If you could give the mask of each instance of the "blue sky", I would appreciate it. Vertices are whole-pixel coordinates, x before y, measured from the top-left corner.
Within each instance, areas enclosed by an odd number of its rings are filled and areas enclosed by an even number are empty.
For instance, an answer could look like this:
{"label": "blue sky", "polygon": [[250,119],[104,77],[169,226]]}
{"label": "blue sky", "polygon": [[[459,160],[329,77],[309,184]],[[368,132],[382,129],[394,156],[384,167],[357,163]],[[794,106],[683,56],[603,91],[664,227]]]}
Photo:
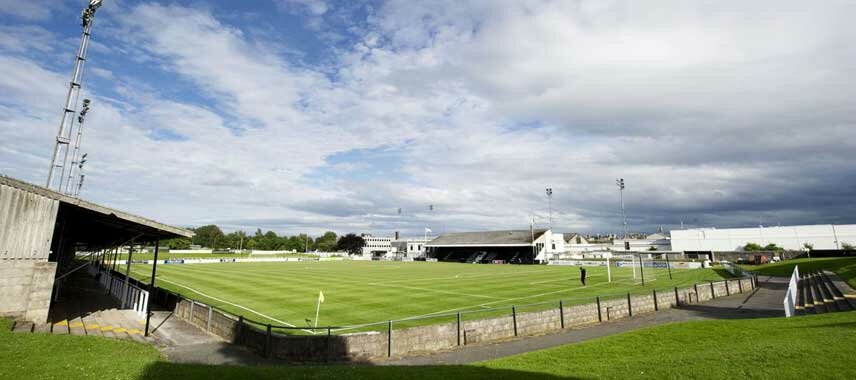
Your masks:
{"label": "blue sky", "polygon": [[[90,155],[84,198],[178,225],[220,224],[229,229],[272,229],[281,233],[359,232],[420,234],[425,225],[437,231],[526,228],[529,217],[547,225],[546,186],[554,189],[553,226],[559,231],[616,232],[620,226],[615,178],[624,177],[629,185],[625,195],[631,231],[653,231],[659,226],[732,226],[855,222],[854,105],[856,94],[854,30],[848,18],[856,4],[846,1],[826,1],[821,8],[800,2],[610,1],[356,1],[292,0],[216,1],[106,1],[97,16],[84,85],[84,94],[94,100],[82,149]],[[0,173],[42,184],[80,31],[79,15],[85,1],[0,1],[0,62],[7,71],[0,85]]]}

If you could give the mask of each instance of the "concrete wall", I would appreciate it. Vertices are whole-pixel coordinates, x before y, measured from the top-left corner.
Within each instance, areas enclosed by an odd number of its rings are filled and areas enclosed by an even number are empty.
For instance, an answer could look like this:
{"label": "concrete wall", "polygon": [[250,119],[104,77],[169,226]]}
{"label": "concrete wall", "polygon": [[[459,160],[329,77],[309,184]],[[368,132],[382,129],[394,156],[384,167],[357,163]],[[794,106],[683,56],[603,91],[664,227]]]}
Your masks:
{"label": "concrete wall", "polygon": [[752,291],[753,285],[751,277],[704,284],[692,287],[660,291],[656,293],[636,294],[601,300],[598,314],[598,303],[564,306],[535,311],[517,312],[513,315],[510,307],[507,315],[483,319],[467,320],[468,315],[464,314],[459,326],[455,316],[450,316],[455,322],[400,329],[393,328],[391,335],[386,331],[367,332],[339,335],[327,335],[323,332],[313,335],[284,335],[272,330],[270,334],[264,326],[239,323],[237,318],[225,315],[215,310],[210,312],[207,306],[187,300],[179,301],[175,310],[177,316],[213,333],[247,348],[261,355],[291,361],[365,361],[389,356],[398,357],[452,349],[460,345],[471,345],[512,339],[517,336],[538,335],[575,327],[596,324],[602,321],[621,319],[636,315],[663,310],[680,305],[702,302],[717,297]]}
{"label": "concrete wall", "polygon": [[26,319],[38,323],[46,323],[56,269],[56,263],[48,262],[59,202],[42,196],[4,185],[0,185],[0,315]]}
{"label": "concrete wall", "polygon": [[8,186],[0,184],[0,260],[9,259],[46,260],[50,253],[50,248],[59,205],[58,201]]}
{"label": "concrete wall", "polygon": [[56,268],[56,262],[28,260],[0,260],[0,316],[22,318],[37,323],[43,323],[47,320]]}

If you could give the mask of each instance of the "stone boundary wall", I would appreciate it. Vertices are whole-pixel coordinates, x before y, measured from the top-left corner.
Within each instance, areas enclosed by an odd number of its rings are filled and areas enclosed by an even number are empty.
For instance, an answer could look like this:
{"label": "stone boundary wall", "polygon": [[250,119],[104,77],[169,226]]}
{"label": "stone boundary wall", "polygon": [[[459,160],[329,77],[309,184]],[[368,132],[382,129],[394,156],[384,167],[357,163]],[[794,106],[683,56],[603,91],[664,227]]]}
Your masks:
{"label": "stone boundary wall", "polygon": [[686,288],[675,288],[670,291],[652,290],[650,294],[638,294],[601,300],[598,296],[593,303],[560,307],[559,301],[553,309],[524,312],[509,308],[509,315],[475,320],[462,320],[454,314],[447,316],[455,322],[399,329],[394,328],[396,322],[392,321],[393,330],[336,335],[320,330],[314,335],[288,335],[275,332],[272,327],[253,324],[193,300],[182,299],[177,302],[174,312],[176,316],[215,335],[242,346],[262,356],[291,361],[309,362],[338,361],[365,361],[454,349],[459,346],[500,341],[522,336],[541,335],[569,328],[595,324],[705,301],[733,294],[751,292],[755,287],[755,279],[750,277],[700,284]]}

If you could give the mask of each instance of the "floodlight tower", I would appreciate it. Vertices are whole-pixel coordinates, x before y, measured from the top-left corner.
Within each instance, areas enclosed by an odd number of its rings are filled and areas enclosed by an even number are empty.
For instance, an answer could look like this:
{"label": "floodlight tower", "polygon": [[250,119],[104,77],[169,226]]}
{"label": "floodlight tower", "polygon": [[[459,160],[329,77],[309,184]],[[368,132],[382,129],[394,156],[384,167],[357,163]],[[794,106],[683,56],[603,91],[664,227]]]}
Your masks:
{"label": "floodlight tower", "polygon": [[[51,161],[46,183],[46,187],[51,188],[55,171],[59,171],[59,182],[56,187],[57,191],[62,191],[72,132],[74,125],[74,117],[77,112],[77,107],[83,79],[83,71],[90,40],[91,31],[96,11],[102,4],[102,0],[90,0],[89,4],[83,11],[81,17],[83,30],[81,40],[72,73],[72,77],[67,95]],[[62,161],[58,163],[58,158],[62,155]]]}
{"label": "floodlight tower", "polygon": [[76,185],[72,187],[74,193],[70,195],[78,197],[84,182],[85,176],[83,173],[83,169],[85,164],[87,160],[87,153],[84,153],[81,158],[80,162],[78,164],[78,181]]}
{"label": "floodlight tower", "polygon": [[548,224],[551,229],[552,227],[552,207],[551,205],[553,192],[552,188],[548,188],[546,189],[546,193],[548,200]]}
{"label": "floodlight tower", "polygon": [[625,188],[625,183],[623,178],[621,178],[616,180],[616,184],[619,188],[620,194],[620,202],[623,230],[624,235],[623,237],[626,241],[627,237],[627,225],[625,212],[623,198],[623,191]]}
{"label": "floodlight tower", "polygon": [[75,166],[78,166],[81,171],[83,164],[78,162],[78,156],[83,134],[83,129],[85,118],[90,109],[90,105],[91,101],[88,99],[84,99],[82,109],[77,118],[78,124],[76,137],[72,155],[71,166],[68,171],[65,193],[71,195],[75,192],[74,185],[74,180],[75,176],[74,172]]}

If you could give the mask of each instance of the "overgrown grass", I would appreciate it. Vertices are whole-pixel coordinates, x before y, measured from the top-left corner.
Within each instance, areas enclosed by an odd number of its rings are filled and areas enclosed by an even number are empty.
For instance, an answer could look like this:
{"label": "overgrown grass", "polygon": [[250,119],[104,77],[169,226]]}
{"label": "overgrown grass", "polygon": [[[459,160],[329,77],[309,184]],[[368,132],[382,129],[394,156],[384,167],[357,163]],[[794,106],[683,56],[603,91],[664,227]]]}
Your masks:
{"label": "overgrown grass", "polygon": [[[318,325],[349,326],[384,321],[374,329],[386,329],[385,321],[443,313],[450,314],[442,318],[394,323],[393,328],[453,321],[455,312],[470,312],[463,319],[485,318],[500,313],[510,314],[512,304],[521,312],[544,308],[555,308],[561,299],[567,304],[594,302],[595,296],[625,297],[627,292],[649,294],[655,287],[661,291],[670,291],[675,286],[690,286],[695,283],[721,280],[724,273],[710,269],[672,270],[674,279],[670,281],[667,269],[645,269],[646,286],[641,286],[630,268],[612,268],[613,283],[607,283],[606,267],[588,267],[587,287],[580,286],[579,267],[535,265],[486,265],[450,263],[345,261],[340,262],[242,263],[174,265],[158,265],[157,285],[235,314],[264,323],[306,326],[315,316],[319,291],[323,291],[326,301],[321,305]],[[147,283],[152,267],[145,265],[132,265],[132,274]],[[526,307],[520,305],[546,302],[550,304]],[[490,308],[503,308],[496,312]]]}
{"label": "overgrown grass", "polygon": [[215,379],[219,380],[242,379],[444,379],[448,380],[469,379],[713,379],[753,378],[758,379],[803,379],[807,378],[856,379],[856,366],[852,366],[852,353],[856,346],[856,311],[791,318],[781,318],[685,322],[644,329],[565,346],[464,366],[375,367],[366,365],[293,367],[240,367],[178,364],[164,362],[153,348],[128,341],[114,341],[103,338],[8,333],[8,322],[0,322],[0,379]]}
{"label": "overgrown grass", "polygon": [[745,268],[764,275],[781,276],[790,276],[795,265],[799,265],[800,271],[804,272],[820,270],[824,269],[833,271],[848,283],[851,287],[856,288],[856,257],[845,257],[841,258],[804,258],[784,261],[776,263],[770,263],[757,266],[745,265]]}

